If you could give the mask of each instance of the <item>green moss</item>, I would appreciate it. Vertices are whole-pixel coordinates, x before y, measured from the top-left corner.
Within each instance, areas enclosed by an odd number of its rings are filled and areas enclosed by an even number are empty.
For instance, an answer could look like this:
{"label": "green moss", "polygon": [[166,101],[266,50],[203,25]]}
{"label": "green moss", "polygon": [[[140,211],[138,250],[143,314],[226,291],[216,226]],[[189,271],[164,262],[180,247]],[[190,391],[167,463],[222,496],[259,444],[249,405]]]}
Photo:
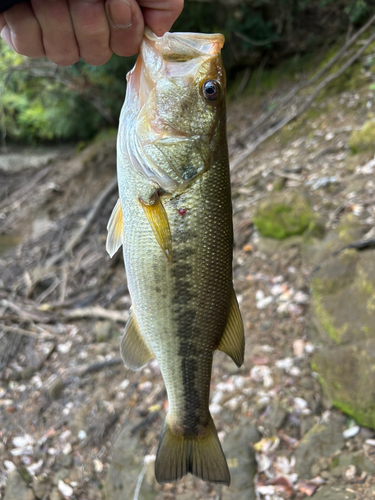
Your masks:
{"label": "green moss", "polygon": [[360,130],[356,130],[352,132],[349,139],[348,144],[351,150],[355,154],[361,152],[367,151],[371,151],[375,150],[375,121],[368,121]]}
{"label": "green moss", "polygon": [[342,339],[347,332],[349,326],[346,324],[339,328],[336,328],[333,323],[333,319],[325,308],[320,294],[313,290],[313,305],[316,316],[320,323],[322,327],[333,341],[338,344],[342,343]]}
{"label": "green moss", "polygon": [[260,203],[253,219],[255,225],[262,236],[278,239],[284,239],[290,236],[301,235],[310,225],[315,219],[315,215],[310,206],[306,198],[298,192],[287,192],[285,193],[274,193],[265,200]]}

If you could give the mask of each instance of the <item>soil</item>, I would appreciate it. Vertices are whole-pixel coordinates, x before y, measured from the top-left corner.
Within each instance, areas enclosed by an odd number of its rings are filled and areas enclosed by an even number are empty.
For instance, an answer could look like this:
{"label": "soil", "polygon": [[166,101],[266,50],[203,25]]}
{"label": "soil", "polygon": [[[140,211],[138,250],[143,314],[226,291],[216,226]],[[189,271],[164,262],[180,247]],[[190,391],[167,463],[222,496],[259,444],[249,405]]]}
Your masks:
{"label": "soil", "polygon": [[[81,241],[57,262],[52,259],[83,224],[94,202],[115,176],[115,139],[104,137],[78,153],[70,146],[40,166],[14,172],[0,171],[0,248],[9,247],[0,257],[0,456],[0,487],[3,495],[9,471],[29,469],[31,481],[46,475],[54,499],[64,490],[66,499],[104,499],[104,485],[115,440],[124,425],[133,424],[140,436],[139,456],[154,456],[167,406],[166,393],[156,361],[137,372],[130,372],[119,360],[119,343],[130,302],[121,252],[111,260],[105,251],[106,225],[118,193],[109,194]],[[362,76],[359,88],[326,95],[308,112],[261,146],[232,173],[235,244],[234,253],[234,282],[246,330],[246,360],[240,370],[223,353],[215,353],[211,388],[213,417],[222,440],[247,423],[256,426],[264,439],[276,443],[274,447],[259,446],[257,484],[261,498],[306,498],[317,491],[320,484],[350,492],[357,500],[371,499],[375,491],[374,475],[349,465],[334,473],[334,459],[350,452],[367,458],[375,465],[374,431],[360,428],[353,437],[346,438],[341,451],[315,463],[305,477],[296,477],[294,455],[303,436],[317,423],[335,420],[343,431],[355,424],[326,401],[309,361],[317,346],[309,314],[311,267],[302,259],[300,236],[276,243],[260,237],[252,222],[257,203],[271,191],[296,189],[306,192],[316,213],[321,217],[328,232],[348,213],[358,216],[364,235],[372,235],[375,218],[375,180],[369,165],[375,150],[353,155],[348,148],[348,136],[371,116],[375,105],[370,76]],[[262,106],[290,89],[290,83],[267,94],[233,101],[229,108],[228,131],[231,159],[241,150],[248,139],[237,140],[262,111]],[[175,485],[153,485],[155,499],[190,498],[194,491],[200,498],[220,498],[220,490],[188,476]],[[283,474],[289,483],[273,482]],[[267,467],[260,467],[266,458],[270,460]],[[284,460],[284,473],[280,473],[280,463]],[[262,490],[266,486],[275,490]]]}

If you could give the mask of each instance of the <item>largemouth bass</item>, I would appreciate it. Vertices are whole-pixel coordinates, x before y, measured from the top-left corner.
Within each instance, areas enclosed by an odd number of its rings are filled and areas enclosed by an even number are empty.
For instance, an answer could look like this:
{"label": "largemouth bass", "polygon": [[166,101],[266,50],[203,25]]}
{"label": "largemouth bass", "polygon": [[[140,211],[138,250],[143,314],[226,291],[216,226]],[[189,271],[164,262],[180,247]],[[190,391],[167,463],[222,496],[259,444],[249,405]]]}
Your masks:
{"label": "largemouth bass", "polygon": [[232,212],[226,130],[225,93],[225,74],[220,53],[224,40],[221,34],[168,33],[159,38],[147,29],[134,69],[128,74],[126,99],[121,113],[117,147],[119,198],[108,224],[107,250],[112,257],[122,244],[132,308],[121,343],[121,353],[125,364],[135,371],[156,356],[167,390],[169,406],[155,462],[155,476],[159,483],[172,482],[190,472],[206,481],[230,485],[230,474],[209,409],[209,397],[213,352],[217,349],[224,351],[240,366],[244,356],[244,334],[242,321],[232,282],[232,249],[233,243]]}

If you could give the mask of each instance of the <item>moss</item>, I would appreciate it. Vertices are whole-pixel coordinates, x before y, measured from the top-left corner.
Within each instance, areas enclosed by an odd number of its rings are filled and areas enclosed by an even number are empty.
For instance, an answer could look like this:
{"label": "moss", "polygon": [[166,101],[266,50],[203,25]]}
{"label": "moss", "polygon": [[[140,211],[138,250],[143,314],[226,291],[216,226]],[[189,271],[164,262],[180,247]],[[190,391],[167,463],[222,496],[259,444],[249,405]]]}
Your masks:
{"label": "moss", "polygon": [[289,192],[285,193],[274,193],[265,200],[260,203],[254,217],[254,223],[261,235],[267,237],[278,239],[284,239],[290,236],[301,235],[310,225],[315,219],[315,215],[310,206],[306,198],[298,192]]}
{"label": "moss", "polygon": [[360,130],[356,130],[352,132],[349,138],[348,144],[351,150],[355,154],[361,152],[367,151],[371,151],[375,150],[375,121],[367,121],[364,125]]}
{"label": "moss", "polygon": [[320,323],[322,327],[327,333],[329,336],[335,343],[340,344],[344,336],[347,332],[348,328],[348,324],[344,324],[344,325],[338,328],[334,327],[333,319],[325,308],[323,303],[322,298],[318,293],[313,291],[313,305],[316,316]]}

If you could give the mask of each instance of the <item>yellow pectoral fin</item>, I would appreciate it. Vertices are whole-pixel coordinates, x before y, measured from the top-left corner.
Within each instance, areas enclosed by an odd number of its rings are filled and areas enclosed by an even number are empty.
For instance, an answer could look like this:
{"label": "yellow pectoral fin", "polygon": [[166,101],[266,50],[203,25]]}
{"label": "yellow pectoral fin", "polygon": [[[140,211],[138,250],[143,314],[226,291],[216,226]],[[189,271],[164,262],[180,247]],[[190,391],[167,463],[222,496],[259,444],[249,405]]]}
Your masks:
{"label": "yellow pectoral fin", "polygon": [[146,344],[141,334],[133,311],[131,311],[125,329],[121,342],[120,353],[125,365],[129,368],[135,371],[145,365],[149,360],[153,358],[153,354]]}
{"label": "yellow pectoral fin", "polygon": [[217,349],[222,351],[229,355],[239,368],[241,366],[244,360],[244,349],[245,345],[244,336],[244,331],[242,319],[237,300],[234,290],[233,289],[232,295],[231,304],[226,327]]}
{"label": "yellow pectoral fin", "polygon": [[106,245],[106,249],[111,258],[113,256],[124,242],[124,236],[123,217],[122,208],[120,202],[119,198],[113,210],[107,226],[108,233],[107,238]]}
{"label": "yellow pectoral fin", "polygon": [[150,200],[147,202],[140,198],[139,200],[158,243],[170,262],[172,258],[172,240],[168,218],[157,191],[155,191]]}

